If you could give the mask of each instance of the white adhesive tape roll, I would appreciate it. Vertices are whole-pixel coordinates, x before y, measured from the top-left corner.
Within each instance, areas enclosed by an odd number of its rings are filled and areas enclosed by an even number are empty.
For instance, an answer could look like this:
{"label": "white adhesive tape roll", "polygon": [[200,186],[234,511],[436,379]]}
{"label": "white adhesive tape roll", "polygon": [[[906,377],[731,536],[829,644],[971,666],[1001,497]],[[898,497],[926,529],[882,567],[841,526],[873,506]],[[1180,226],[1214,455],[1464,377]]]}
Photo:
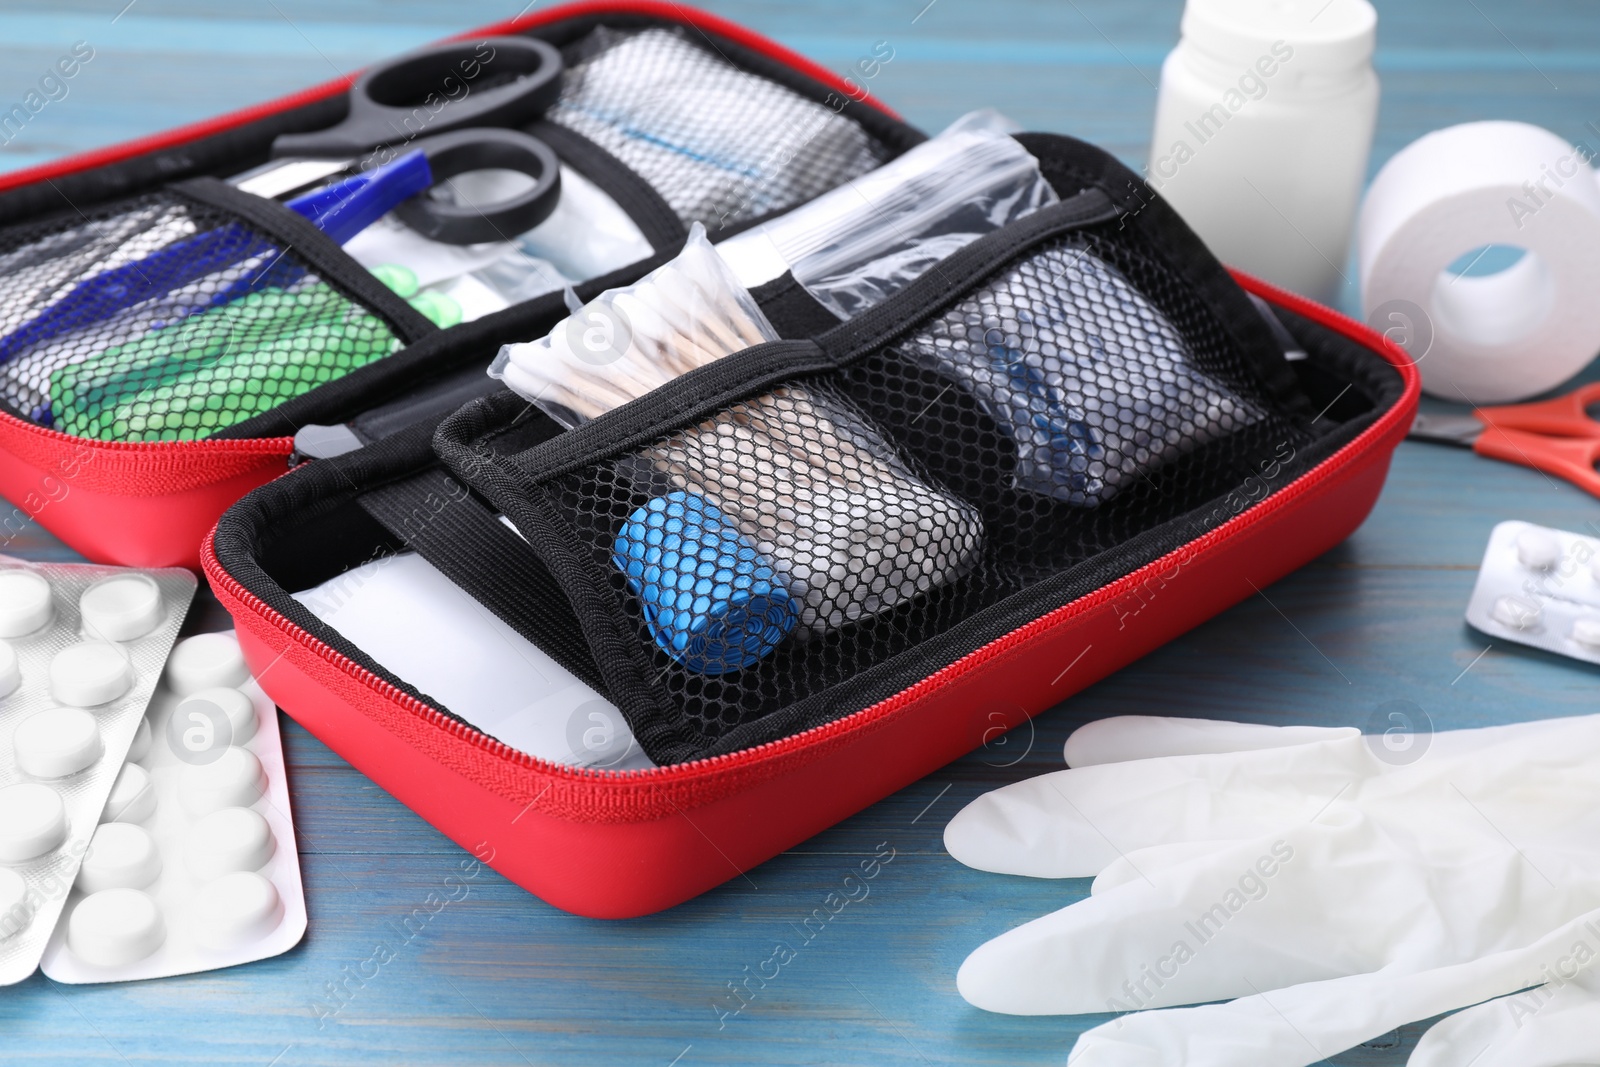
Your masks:
{"label": "white adhesive tape roll", "polygon": [[[1465,124],[1430,133],[1399,152],[1380,171],[1363,202],[1359,224],[1359,254],[1363,310],[1368,322],[1383,331],[1391,321],[1404,327],[1426,391],[1442,398],[1479,404],[1519,400],[1554,387],[1584,368],[1600,350],[1600,188],[1586,151],[1537,126],[1497,121]],[[1490,275],[1454,274],[1445,269],[1464,255],[1486,246],[1521,248],[1525,253],[1512,267]]]}

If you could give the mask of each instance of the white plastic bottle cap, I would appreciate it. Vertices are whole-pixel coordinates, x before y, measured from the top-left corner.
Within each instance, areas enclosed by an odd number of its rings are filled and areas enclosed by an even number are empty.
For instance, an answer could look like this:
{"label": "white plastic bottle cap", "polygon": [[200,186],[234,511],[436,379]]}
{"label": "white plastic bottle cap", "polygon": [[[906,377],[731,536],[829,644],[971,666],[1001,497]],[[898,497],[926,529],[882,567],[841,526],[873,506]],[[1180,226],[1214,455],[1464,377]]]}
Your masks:
{"label": "white plastic bottle cap", "polygon": [[61,703],[79,707],[88,707],[108,703],[124,695],[134,683],[131,662],[123,650],[113,644],[100,641],[88,641],[64,648],[53,657],[49,669],[50,692]]}
{"label": "white plastic bottle cap", "polygon": [[236,687],[247,681],[250,676],[237,641],[232,635],[224,633],[209,633],[192,636],[179,642],[174,646],[167,663],[167,681],[172,691],[180,696],[187,696],[202,690],[217,687]]}
{"label": "white plastic bottle cap", "polygon": [[247,749],[234,746],[227,749],[214,761],[201,765],[189,765],[184,768],[178,786],[179,798],[185,809],[195,816],[203,816],[227,807],[243,807],[254,803],[263,793],[265,784],[264,771],[257,757]]}
{"label": "white plastic bottle cap", "polygon": [[1600,650],[1600,617],[1591,617],[1578,618],[1573,624],[1571,634],[1574,641],[1591,649]]}
{"label": "white plastic bottle cap", "polygon": [[284,912],[279,894],[272,882],[256,872],[237,872],[225,875],[204,886],[196,895],[192,909],[192,930],[197,941],[211,948],[224,949],[261,938],[272,931],[281,922]]}
{"label": "white plastic bottle cap", "polygon": [[31,860],[55,849],[64,841],[67,829],[65,807],[59,794],[51,786],[35,783],[19,783],[0,789],[0,862],[15,863]]}
{"label": "white plastic bottle cap", "polygon": [[154,580],[143,574],[128,574],[101,580],[88,587],[80,597],[79,606],[84,629],[89,636],[108,641],[130,641],[146,635],[159,625],[163,617],[161,592]]}
{"label": "white plastic bottle cap", "polygon": [[126,759],[130,762],[142,761],[149,752],[153,737],[153,733],[148,718],[143,718],[140,722]]}
{"label": "white plastic bottle cap", "polygon": [[99,725],[90,713],[76,708],[55,708],[33,714],[17,726],[13,739],[16,761],[19,768],[33,777],[49,779],[61,778],[81,771],[95,763],[104,751]]}
{"label": "white plastic bottle cap", "polygon": [[1494,619],[1511,628],[1519,630],[1530,630],[1539,623],[1542,612],[1538,605],[1528,600],[1513,596],[1502,596],[1495,601],[1491,613]]}
{"label": "white plastic bottle cap", "polygon": [[26,927],[31,917],[31,910],[27,901],[27,884],[18,873],[8,868],[0,868],[0,943]]}
{"label": "white plastic bottle cap", "polygon": [[8,696],[19,687],[21,679],[19,659],[14,647],[7,641],[0,639],[0,699]]}
{"label": "white plastic bottle cap", "polygon": [[70,949],[84,962],[105,967],[119,967],[144,959],[157,950],[165,940],[165,927],[159,907],[147,894],[137,889],[112,887],[85,897],[74,909],[69,920],[67,942]]}
{"label": "white plastic bottle cap", "polygon": [[244,744],[254,736],[258,727],[258,719],[254,703],[246,694],[237,689],[219,686],[201,690],[185,697],[173,714],[179,721],[188,722],[184,707],[192,701],[204,701],[213,704],[225,713],[230,727],[230,736],[232,744]]}
{"label": "white plastic bottle cap", "polygon": [[1519,561],[1525,566],[1535,570],[1544,571],[1553,568],[1561,559],[1561,545],[1559,540],[1551,531],[1541,528],[1527,528],[1518,533],[1515,543]]}
{"label": "white plastic bottle cap", "polygon": [[48,623],[52,614],[52,596],[50,586],[44,578],[28,570],[13,568],[0,571],[0,638],[13,638],[29,634]]}
{"label": "white plastic bottle cap", "polygon": [[135,763],[129,762],[124,765],[115,781],[101,818],[102,823],[116,822],[133,823],[142,822],[154,812],[156,805],[156,793],[149,773]]}
{"label": "white plastic bottle cap", "polygon": [[1368,61],[1374,52],[1377,14],[1368,0],[1187,0],[1181,22],[1181,34],[1217,58],[1246,69],[1275,43],[1287,42],[1293,49],[1293,62],[1308,73],[1342,71]]}
{"label": "white plastic bottle cap", "polygon": [[270,827],[264,817],[250,808],[232,807],[216,811],[195,823],[188,833],[185,844],[185,857],[190,872],[203,882],[226,874],[243,871],[257,871],[267,863],[275,851],[275,841]]}
{"label": "white plastic bottle cap", "polygon": [[110,889],[143,889],[155,881],[162,869],[160,852],[153,838],[143,827],[129,823],[105,823],[96,828],[82,862],[75,887],[86,895]]}

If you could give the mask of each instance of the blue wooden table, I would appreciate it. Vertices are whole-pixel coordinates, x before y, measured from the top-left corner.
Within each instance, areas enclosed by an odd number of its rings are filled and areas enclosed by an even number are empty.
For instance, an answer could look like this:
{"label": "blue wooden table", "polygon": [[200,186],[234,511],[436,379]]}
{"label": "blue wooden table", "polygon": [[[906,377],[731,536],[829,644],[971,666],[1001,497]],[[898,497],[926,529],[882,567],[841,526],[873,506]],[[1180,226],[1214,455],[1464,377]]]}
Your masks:
{"label": "blue wooden table", "polygon": [[[57,986],[39,976],[0,993],[0,1064],[636,1064],[1061,1063],[1076,1034],[1099,1019],[994,1017],[967,1006],[953,980],[963,956],[987,937],[1084,896],[1088,882],[1048,883],[968,872],[942,852],[941,827],[962,804],[993,786],[1061,766],[1061,741],[1078,722],[1122,712],[1177,713],[1283,723],[1366,724],[1379,704],[1409,699],[1440,729],[1595,711],[1600,672],[1577,663],[1482,640],[1461,618],[1490,527],[1511,517],[1572,529],[1600,529],[1600,502],[1534,473],[1441,447],[1404,444],[1375,514],[1344,546],[1022,729],[701,898],[654,918],[604,924],[557,912],[485,869],[466,894],[409,935],[399,924],[444,884],[464,854],[291,722],[285,732],[312,924],[301,947],[267,963],[187,978],[93,988]],[[517,14],[517,0],[249,0],[220,10],[187,0],[66,0],[0,4],[0,112],[22,98],[53,61],[81,39],[95,50],[63,99],[51,102],[0,149],[0,168],[16,167],[175,125],[290,91],[450,32]],[[1181,0],[896,0],[892,2],[709,0],[708,5],[842,71],[887,44],[894,54],[870,88],[930,131],[976,105],[996,105],[1029,128],[1069,132],[1106,146],[1136,167],[1144,162],[1160,61],[1175,41]],[[1412,0],[1382,4],[1378,59],[1384,94],[1373,168],[1428,129],[1478,118],[1524,119],[1600,148],[1600,15],[1587,0]],[[880,842],[895,848],[895,862],[736,1015],[730,991]],[[1339,1064],[1403,1064],[1410,1032],[1336,1058]],[[36,526],[11,548],[34,560],[73,557]]]}

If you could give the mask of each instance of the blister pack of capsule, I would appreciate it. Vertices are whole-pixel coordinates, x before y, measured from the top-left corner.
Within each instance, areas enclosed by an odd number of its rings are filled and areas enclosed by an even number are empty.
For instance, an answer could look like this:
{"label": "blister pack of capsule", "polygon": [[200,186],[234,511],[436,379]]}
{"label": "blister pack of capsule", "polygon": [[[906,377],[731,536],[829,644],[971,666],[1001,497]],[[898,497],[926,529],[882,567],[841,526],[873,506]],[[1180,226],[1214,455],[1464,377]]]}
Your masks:
{"label": "blister pack of capsule", "polygon": [[28,564],[0,557],[0,986],[21,981],[34,972],[71,888],[195,592],[197,579],[185,569],[141,570],[81,564]]}
{"label": "blister pack of capsule", "polygon": [[40,964],[47,977],[64,983],[97,983],[165,977],[237,965],[281,954],[301,941],[308,921],[275,706],[249,674],[233,633],[208,633],[178,642],[88,847],[64,912]]}
{"label": "blister pack of capsule", "polygon": [[1600,538],[1509,520],[1493,529],[1466,614],[1467,621],[1483,633],[1600,665]]}

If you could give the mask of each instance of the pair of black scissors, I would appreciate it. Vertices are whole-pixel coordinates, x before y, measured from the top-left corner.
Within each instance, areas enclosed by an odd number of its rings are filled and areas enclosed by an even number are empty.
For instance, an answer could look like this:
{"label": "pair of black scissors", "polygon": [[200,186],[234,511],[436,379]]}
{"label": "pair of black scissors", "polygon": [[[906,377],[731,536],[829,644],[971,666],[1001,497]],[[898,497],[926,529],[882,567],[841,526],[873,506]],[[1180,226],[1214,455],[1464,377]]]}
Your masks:
{"label": "pair of black scissors", "polygon": [[274,197],[306,188],[289,170],[299,162],[333,161],[298,172],[314,181],[374,167],[415,150],[425,154],[434,184],[470,171],[495,169],[520,172],[533,179],[532,187],[488,205],[456,204],[423,192],[393,209],[404,224],[426,237],[446,243],[467,244],[503,240],[536,227],[553,213],[560,196],[559,159],[545,143],[514,128],[540,117],[558,98],[563,67],[561,53],[548,43],[530,37],[494,37],[432,46],[368,68],[350,87],[348,115],[334,126],[311,132],[280,135],[270,149],[275,162],[234,180],[243,189]]}

